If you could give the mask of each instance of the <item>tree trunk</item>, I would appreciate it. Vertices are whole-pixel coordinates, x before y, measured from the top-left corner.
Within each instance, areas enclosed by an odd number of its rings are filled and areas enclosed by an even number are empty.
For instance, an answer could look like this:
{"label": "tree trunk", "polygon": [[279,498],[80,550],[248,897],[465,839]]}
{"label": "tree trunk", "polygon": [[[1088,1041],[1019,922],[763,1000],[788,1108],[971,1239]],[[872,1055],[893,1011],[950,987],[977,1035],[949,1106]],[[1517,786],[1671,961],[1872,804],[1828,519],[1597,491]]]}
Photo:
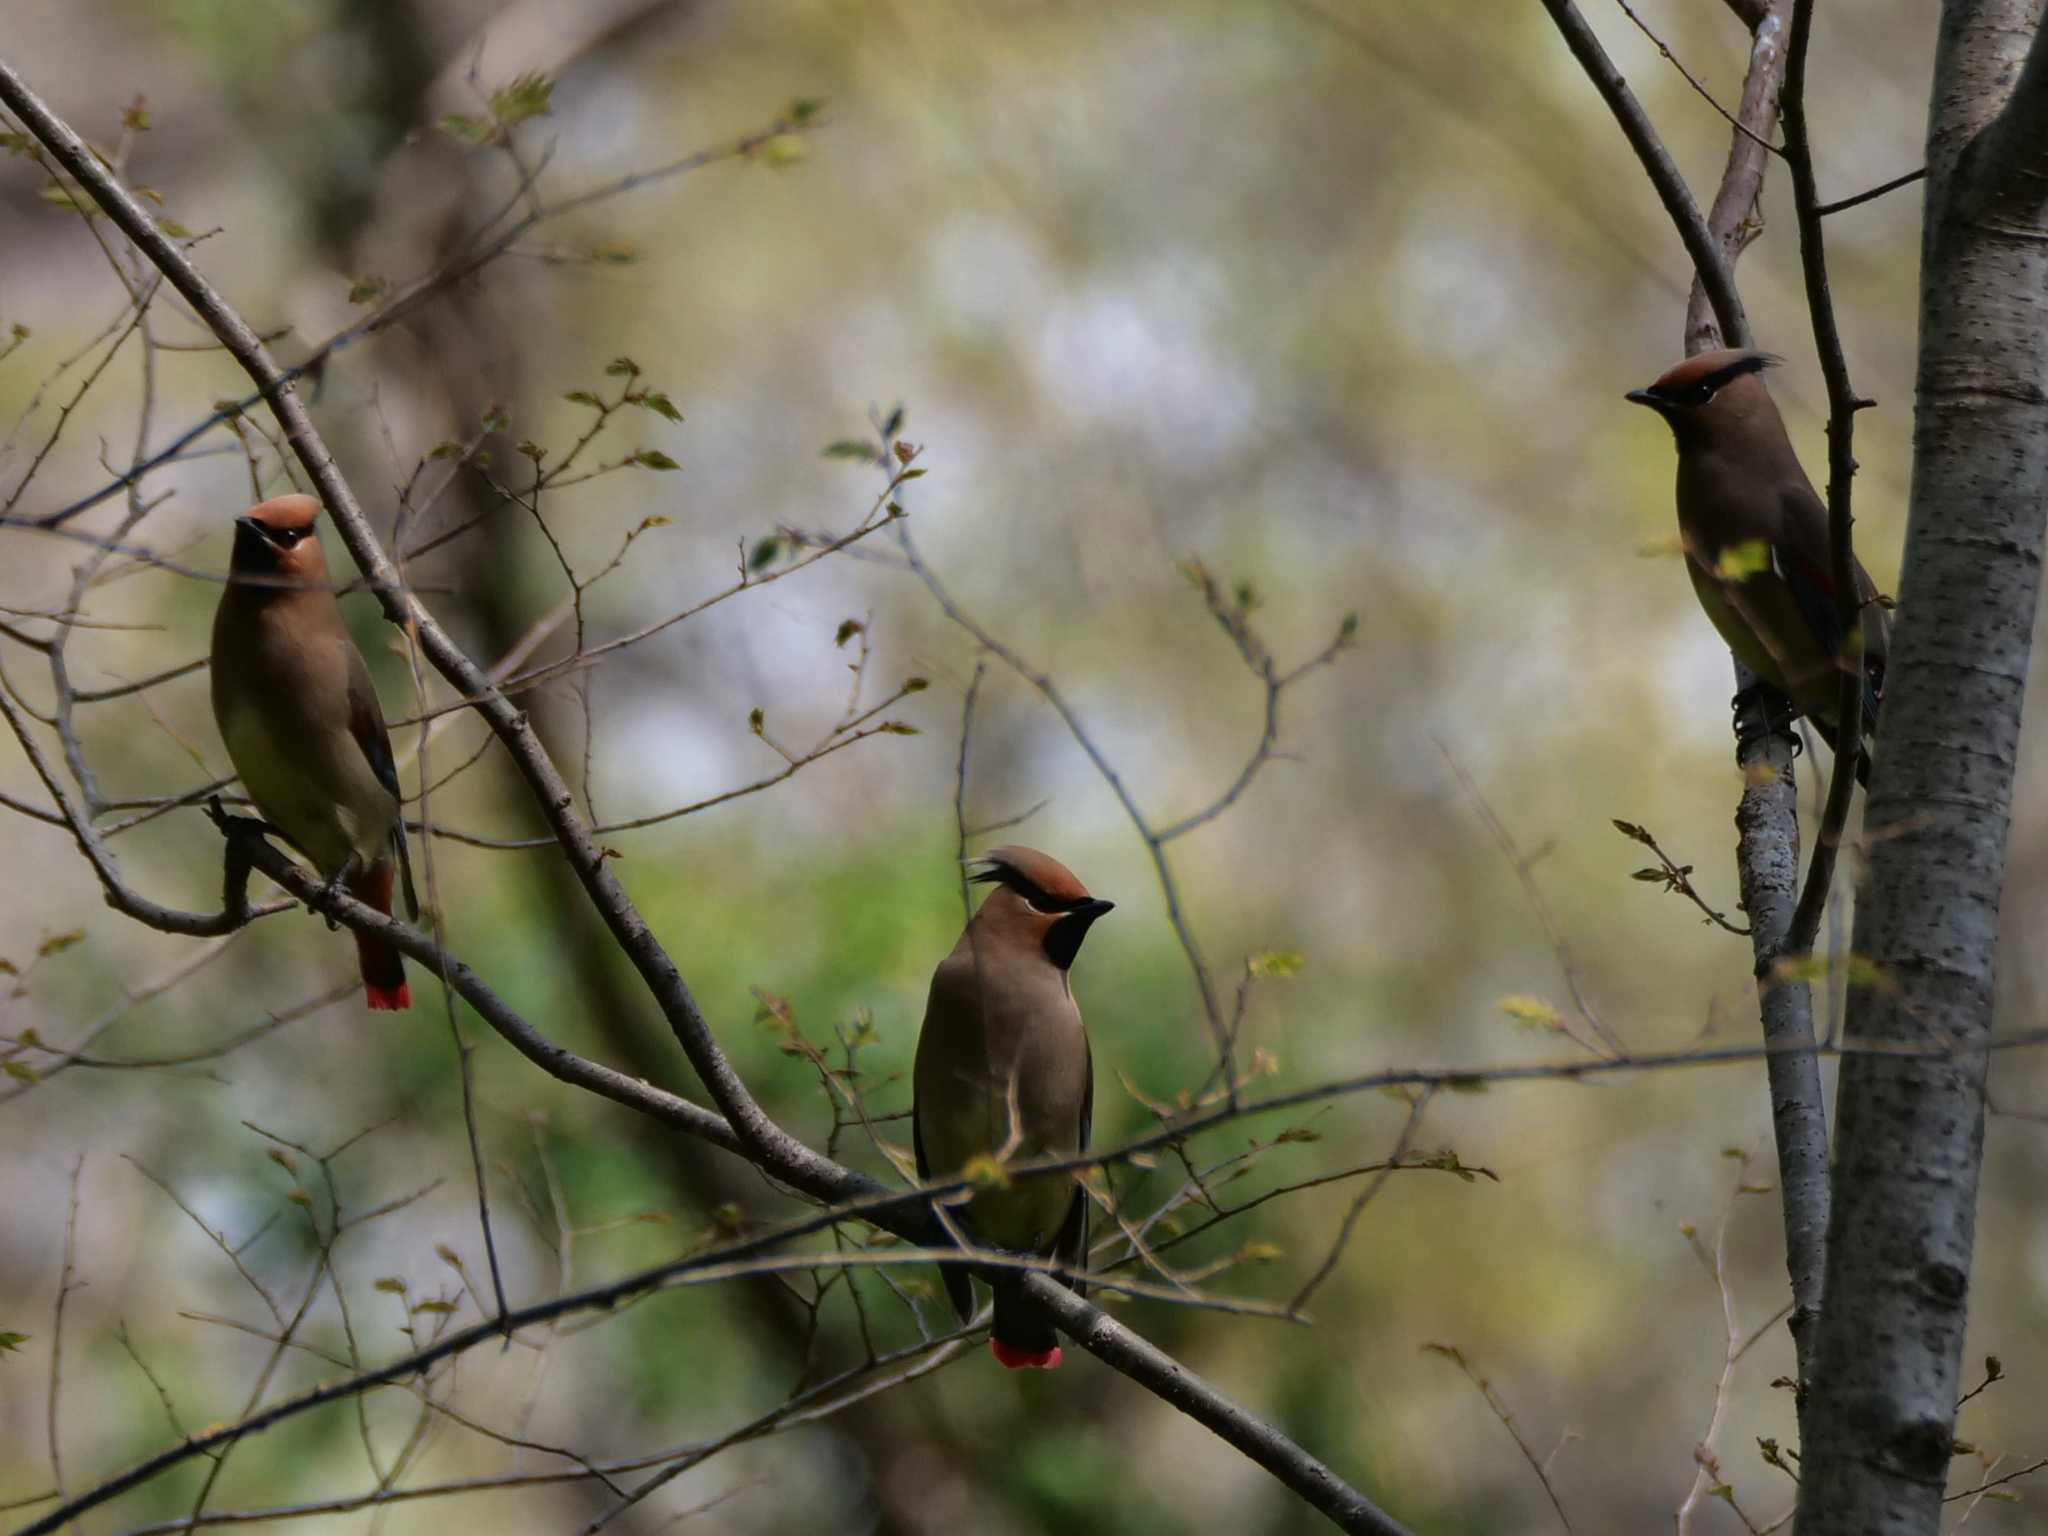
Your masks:
{"label": "tree trunk", "polygon": [[1876,969],[1852,994],[1842,1075],[1825,1296],[1807,1414],[1798,1527],[1803,1536],[1932,1536],[1938,1528],[1952,1451],[1982,1146],[1995,948],[2022,698],[2037,602],[2048,485],[2048,241],[2042,218],[2048,156],[2048,65],[2040,43],[2043,0],[1949,0],[1943,11],[1931,98],[1911,508],[1895,633],[1866,823],[1870,878],[1858,911],[1854,950]]}

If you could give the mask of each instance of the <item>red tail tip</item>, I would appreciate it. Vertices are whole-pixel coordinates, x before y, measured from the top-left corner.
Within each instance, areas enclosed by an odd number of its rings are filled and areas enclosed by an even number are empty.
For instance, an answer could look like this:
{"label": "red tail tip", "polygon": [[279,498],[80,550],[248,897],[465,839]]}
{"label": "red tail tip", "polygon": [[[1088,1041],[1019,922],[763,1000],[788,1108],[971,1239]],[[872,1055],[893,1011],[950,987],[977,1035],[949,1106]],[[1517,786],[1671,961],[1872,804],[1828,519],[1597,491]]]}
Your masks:
{"label": "red tail tip", "polygon": [[1062,1362],[1063,1350],[1057,1345],[1048,1350],[1036,1351],[1020,1349],[992,1337],[990,1348],[998,1362],[1008,1369],[1038,1369],[1049,1370],[1058,1368]]}
{"label": "red tail tip", "polygon": [[395,987],[385,987],[374,985],[366,985],[367,1006],[371,1011],[405,1011],[411,1007],[411,997],[408,983],[402,982]]}

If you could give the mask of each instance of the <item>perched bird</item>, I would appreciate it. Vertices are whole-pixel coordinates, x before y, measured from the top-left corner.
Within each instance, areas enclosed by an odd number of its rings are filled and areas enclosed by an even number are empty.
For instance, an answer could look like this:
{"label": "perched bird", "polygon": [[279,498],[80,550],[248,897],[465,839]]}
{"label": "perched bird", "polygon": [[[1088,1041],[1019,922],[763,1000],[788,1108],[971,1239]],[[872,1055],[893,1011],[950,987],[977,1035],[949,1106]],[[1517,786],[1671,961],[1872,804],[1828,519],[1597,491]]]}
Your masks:
{"label": "perched bird", "polygon": [[[1691,582],[1705,612],[1739,661],[1806,715],[1834,749],[1844,632],[1837,608],[1826,507],[1807,478],[1761,375],[1776,359],[1756,350],[1730,349],[1702,353],[1673,366],[1650,386],[1624,397],[1658,412],[1674,431],[1678,451],[1677,514]],[[1863,645],[1865,737],[1875,730],[1886,665],[1889,620],[1876,587],[1859,561],[1854,568]],[[1867,786],[1870,759],[1867,745],[1858,752],[1857,774]]]}
{"label": "perched bird", "polygon": [[[1111,902],[1094,898],[1067,868],[1042,852],[1012,845],[983,854],[973,880],[995,885],[933,977],[915,1062],[914,1142],[920,1178],[955,1178],[978,1157],[1001,1162],[1078,1157],[1089,1143],[1093,1078],[1088,1040],[1069,983],[1069,970],[1092,923],[1113,908]],[[1084,1265],[1087,1250],[1088,1198],[1069,1173],[1014,1178],[1005,1188],[983,1187],[951,1217],[976,1245],[1052,1259],[1072,1271]],[[995,1298],[991,1350],[1006,1368],[1057,1368],[1062,1356],[1055,1332],[1020,1296],[1011,1272],[986,1272]],[[950,1296],[963,1322],[974,1314],[972,1283],[964,1267],[941,1269]]]}
{"label": "perched bird", "polygon": [[[261,815],[330,883],[388,916],[396,877],[402,871],[408,912],[418,916],[400,813],[400,788],[385,723],[366,664],[345,627],[315,528],[319,502],[306,495],[287,495],[263,502],[236,519],[229,583],[216,612],[212,642],[212,703],[230,758]],[[355,934],[369,1008],[403,1011],[411,1001],[400,951],[379,936]]]}

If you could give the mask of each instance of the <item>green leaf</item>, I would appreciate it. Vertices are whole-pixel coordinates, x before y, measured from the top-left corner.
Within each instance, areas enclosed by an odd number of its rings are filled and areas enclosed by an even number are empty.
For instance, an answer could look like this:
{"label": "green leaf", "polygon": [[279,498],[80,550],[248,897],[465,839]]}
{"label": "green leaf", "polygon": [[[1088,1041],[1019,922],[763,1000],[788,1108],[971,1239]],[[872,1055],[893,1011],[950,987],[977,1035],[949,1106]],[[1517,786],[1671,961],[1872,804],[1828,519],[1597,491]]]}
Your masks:
{"label": "green leaf", "polygon": [[490,110],[500,124],[508,128],[535,117],[550,113],[553,81],[539,72],[526,72],[490,96]]}
{"label": "green leaf", "polygon": [[1769,544],[1763,539],[1752,539],[1731,544],[1723,548],[1716,562],[1716,573],[1722,580],[1740,582],[1771,569],[1772,556]]}
{"label": "green leaf", "polygon": [[824,98],[799,98],[790,103],[785,113],[786,118],[791,124],[800,126],[809,123],[823,110],[825,103]]}
{"label": "green leaf", "polygon": [[901,691],[904,695],[924,691],[930,687],[929,680],[920,676],[913,676],[906,679],[901,687]]}
{"label": "green leaf", "polygon": [[42,187],[37,194],[40,199],[55,206],[66,208],[90,216],[97,212],[97,207],[88,196],[61,185],[52,183]]}
{"label": "green leaf", "polygon": [[363,275],[352,280],[348,293],[348,302],[357,305],[365,304],[374,301],[387,291],[389,284],[387,279],[376,275]]}
{"label": "green leaf", "polygon": [[1403,1165],[1452,1173],[1465,1183],[1474,1183],[1477,1177],[1483,1177],[1495,1183],[1499,1182],[1498,1175],[1488,1168],[1463,1164],[1455,1151],[1449,1148],[1439,1150]]}
{"label": "green leaf", "polygon": [[1289,949],[1265,951],[1248,957],[1246,964],[1248,974],[1255,978],[1286,979],[1298,974],[1307,961],[1304,951]]}
{"label": "green leaf", "polygon": [[373,1288],[377,1291],[389,1294],[404,1295],[407,1289],[406,1283],[402,1278],[394,1277],[382,1277],[373,1282]]}
{"label": "green leaf", "polygon": [[9,155],[19,156],[29,152],[34,142],[27,133],[8,131],[0,133],[0,149],[4,149]]}
{"label": "green leaf", "polygon": [[87,936],[83,929],[75,929],[52,935],[44,940],[39,946],[37,952],[39,958],[47,958],[61,953],[83,942]]}
{"label": "green leaf", "polygon": [[883,722],[876,728],[879,732],[904,736],[914,736],[922,733],[919,728],[902,721],[891,720]]}
{"label": "green leaf", "polygon": [[663,392],[650,390],[643,393],[633,402],[656,413],[673,422],[680,422],[684,420],[683,415]]}
{"label": "green leaf", "polygon": [[159,229],[169,238],[180,240],[191,238],[191,231],[176,220],[166,219],[157,220]]}
{"label": "green leaf", "polygon": [[835,632],[834,647],[843,647],[849,639],[863,632],[865,625],[859,620],[849,618],[842,621]]}
{"label": "green leaf", "polygon": [[637,376],[641,370],[633,359],[622,355],[609,362],[604,371],[607,377],[628,377]]}
{"label": "green leaf", "polygon": [[876,449],[866,441],[854,439],[839,439],[828,444],[822,452],[822,457],[859,460],[873,462],[876,456]]}
{"label": "green leaf", "polygon": [[595,394],[586,390],[579,389],[566,392],[563,397],[567,402],[597,408],[602,408],[602,403]]}
{"label": "green leaf", "polygon": [[781,552],[781,540],[770,535],[757,541],[749,555],[747,568],[750,574],[757,573],[771,565]]}
{"label": "green leaf", "polygon": [[645,467],[660,471],[671,471],[678,470],[682,467],[678,462],[664,452],[654,449],[640,449],[633,457],[633,461]]}
{"label": "green leaf", "polygon": [[9,1077],[25,1083],[32,1084],[39,1081],[39,1077],[34,1068],[23,1062],[10,1059],[0,1063],[0,1068]]}
{"label": "green leaf", "polygon": [[1563,1030],[1563,1019],[1556,1008],[1539,998],[1524,994],[1516,994],[1501,998],[1495,1005],[1513,1021],[1522,1027],[1534,1029]]}
{"label": "green leaf", "polygon": [[757,707],[750,711],[748,718],[749,729],[755,734],[760,735],[764,728],[765,715],[763,708]]}
{"label": "green leaf", "polygon": [[18,1351],[31,1337],[23,1333],[0,1329],[0,1354]]}
{"label": "green leaf", "polygon": [[464,114],[447,114],[438,119],[437,126],[440,131],[458,140],[473,146],[480,146],[490,142],[497,132],[497,127],[490,119]]}
{"label": "green leaf", "polygon": [[960,1170],[959,1176],[980,1189],[991,1190],[1000,1190],[1009,1188],[1010,1179],[1002,1163],[992,1155],[984,1153],[970,1159]]}

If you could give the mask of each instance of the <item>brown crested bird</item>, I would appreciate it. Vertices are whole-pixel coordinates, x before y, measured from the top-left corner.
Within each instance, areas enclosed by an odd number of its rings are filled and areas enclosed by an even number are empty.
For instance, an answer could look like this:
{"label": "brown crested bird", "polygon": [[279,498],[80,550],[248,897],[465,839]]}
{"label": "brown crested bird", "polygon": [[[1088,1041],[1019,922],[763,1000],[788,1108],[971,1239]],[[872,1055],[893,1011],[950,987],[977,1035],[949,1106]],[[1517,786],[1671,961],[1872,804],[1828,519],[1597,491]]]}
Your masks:
{"label": "brown crested bird", "polygon": [[[1093,1078],[1089,1044],[1069,982],[1069,970],[1091,925],[1114,905],[1093,897],[1067,868],[1042,852],[1012,845],[981,855],[973,880],[995,885],[933,977],[915,1062],[914,1136],[918,1173],[926,1181],[957,1176],[978,1158],[1007,1162],[1080,1156],[1089,1142]],[[982,1187],[950,1217],[974,1244],[1053,1260],[1071,1273],[1086,1265],[1089,1199],[1070,1173],[1015,1177],[1002,1187]],[[983,1271],[994,1295],[991,1350],[1006,1368],[1055,1368],[1062,1354],[1053,1328],[1024,1301],[1011,1270]],[[943,1266],[944,1284],[963,1322],[974,1314],[972,1283],[965,1267]]]}
{"label": "brown crested bird", "polygon": [[[1678,449],[1677,512],[1689,575],[1701,605],[1738,660],[1805,714],[1834,749],[1845,633],[1837,609],[1827,512],[1799,461],[1761,373],[1777,359],[1753,349],[1724,349],[1690,357],[1626,399],[1654,410],[1672,427]],[[1863,644],[1865,741],[1875,730],[1886,665],[1889,621],[1877,588],[1859,561],[1854,568]],[[1871,754],[1864,744],[1858,754],[1857,777],[1867,785]]]}
{"label": "brown crested bird", "polygon": [[[344,623],[315,528],[320,503],[306,495],[286,495],[258,504],[236,519],[230,576],[213,626],[211,675],[213,711],[233,765],[264,820],[304,855],[327,882],[388,916],[397,877],[403,874],[408,913],[418,916],[400,810],[400,789],[386,726],[366,664]],[[356,932],[355,937],[369,1008],[403,1010],[412,1002],[400,952],[382,937]]]}

